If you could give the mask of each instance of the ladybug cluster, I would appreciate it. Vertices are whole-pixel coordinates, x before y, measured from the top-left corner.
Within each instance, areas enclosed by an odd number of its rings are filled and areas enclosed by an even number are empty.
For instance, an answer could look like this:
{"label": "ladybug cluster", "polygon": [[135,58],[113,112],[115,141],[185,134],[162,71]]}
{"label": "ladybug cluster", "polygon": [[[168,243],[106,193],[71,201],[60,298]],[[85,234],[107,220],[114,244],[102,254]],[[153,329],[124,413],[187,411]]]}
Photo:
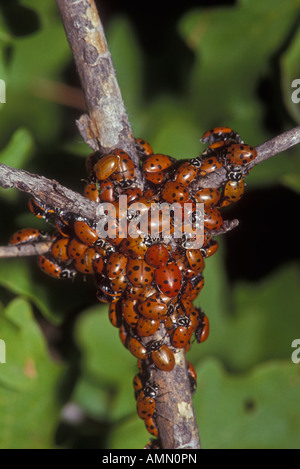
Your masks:
{"label": "ladybug cluster", "polygon": [[[224,224],[220,209],[240,199],[244,192],[244,167],[257,156],[256,149],[243,143],[236,131],[226,127],[217,127],[205,133],[200,140],[208,146],[202,154],[190,160],[178,161],[168,155],[156,154],[146,140],[136,139],[137,148],[141,158],[141,171],[144,182],[144,191],[137,187],[134,163],[129,155],[123,149],[116,149],[106,155],[96,151],[87,158],[88,179],[84,189],[84,195],[91,200],[105,206],[106,226],[106,237],[98,236],[99,230],[93,221],[77,217],[72,213],[58,212],[53,208],[39,203],[34,199],[30,200],[29,207],[33,215],[45,219],[55,225],[55,232],[50,238],[52,244],[49,253],[38,257],[38,264],[41,270],[55,278],[73,278],[77,275],[93,275],[97,287],[96,296],[99,301],[109,303],[109,319],[112,325],[117,328],[123,345],[138,359],[139,372],[133,380],[139,418],[144,420],[147,430],[155,437],[159,436],[155,418],[156,414],[156,402],[161,394],[154,380],[152,370],[157,369],[168,372],[174,369],[176,353],[180,348],[188,352],[193,336],[198,343],[205,342],[209,332],[209,321],[204,312],[193,304],[205,284],[203,274],[206,259],[217,251],[218,244],[214,237]],[[154,219],[149,214],[160,203],[175,204],[180,213],[188,203],[188,217],[182,238],[173,237],[176,224],[174,210],[167,229],[164,224],[164,213]],[[197,249],[190,244],[194,239],[196,203],[204,203],[204,244]],[[221,188],[198,188],[197,181],[222,167],[226,169],[227,179]],[[39,230],[23,229],[13,235],[9,244],[32,243],[50,237]],[[187,362],[191,391],[195,393],[197,376],[192,364]],[[121,196],[127,195],[127,210],[125,220],[121,220],[119,201]],[[149,234],[145,234],[140,227],[144,219],[148,222]],[[130,233],[129,226],[135,222],[135,233]]]}

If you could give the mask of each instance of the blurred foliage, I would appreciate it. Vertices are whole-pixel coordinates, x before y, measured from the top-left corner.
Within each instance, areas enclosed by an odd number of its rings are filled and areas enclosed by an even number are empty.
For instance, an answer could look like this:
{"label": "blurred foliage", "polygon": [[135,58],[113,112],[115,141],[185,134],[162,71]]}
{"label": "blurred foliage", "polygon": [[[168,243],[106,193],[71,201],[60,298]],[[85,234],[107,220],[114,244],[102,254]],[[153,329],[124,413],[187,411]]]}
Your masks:
{"label": "blurred foliage", "polygon": [[[223,211],[228,219],[238,218],[241,226],[220,240],[220,251],[206,263],[204,289],[197,301],[209,316],[211,324],[210,340],[200,346],[194,344],[188,355],[198,372],[198,388],[194,398],[202,443],[205,448],[297,448],[300,425],[299,395],[300,389],[300,366],[291,361],[291,342],[300,335],[299,246],[290,230],[299,206],[300,154],[298,146],[261,164],[248,178],[245,198],[236,206]],[[162,19],[155,9],[147,15],[115,1],[101,3],[107,37],[134,134],[150,141],[155,150],[180,158],[193,157],[203,149],[199,141],[201,134],[212,126],[225,125],[236,129],[247,143],[256,145],[300,123],[299,105],[292,102],[292,80],[300,78],[299,59],[300,53],[299,0],[241,0],[224,2],[187,1]],[[107,306],[96,303],[93,282],[60,283],[41,275],[33,258],[0,261],[0,337],[7,344],[7,363],[0,365],[0,448],[142,448],[150,438],[136,414],[132,380],[137,369],[135,360],[120,343],[118,332],[108,321]],[[66,84],[70,93],[80,86],[56,5],[53,0],[0,2],[0,78],[6,82],[6,104],[0,104],[0,161],[53,178],[81,192],[85,175],[85,157],[89,152],[74,124],[82,111],[75,99],[72,109],[61,102],[58,84]],[[46,226],[27,212],[27,197],[12,190],[0,190],[1,218],[0,243],[5,246],[11,233],[22,226]]]}

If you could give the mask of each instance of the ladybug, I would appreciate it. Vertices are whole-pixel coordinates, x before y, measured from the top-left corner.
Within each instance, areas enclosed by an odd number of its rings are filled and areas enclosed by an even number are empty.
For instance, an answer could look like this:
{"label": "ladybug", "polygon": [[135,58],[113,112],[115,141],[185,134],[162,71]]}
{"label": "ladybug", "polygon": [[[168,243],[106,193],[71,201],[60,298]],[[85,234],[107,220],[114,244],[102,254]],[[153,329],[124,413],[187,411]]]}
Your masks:
{"label": "ladybug", "polygon": [[190,361],[186,361],[187,367],[187,371],[190,383],[190,386],[191,394],[194,394],[196,390],[197,384],[197,374],[195,369],[193,365]]}
{"label": "ladybug", "polygon": [[91,228],[87,223],[81,220],[76,220],[74,223],[74,230],[75,234],[79,240],[80,241],[85,244],[89,246],[91,246],[97,241],[98,237],[96,231]]}
{"label": "ladybug", "polygon": [[122,315],[127,324],[132,327],[135,327],[137,324],[140,316],[136,310],[137,302],[137,300],[135,300],[125,299],[122,303]]}
{"label": "ladybug", "polygon": [[131,158],[128,153],[121,149],[116,149],[112,151],[112,155],[116,156],[118,159],[118,163],[115,171],[111,174],[111,179],[118,182],[126,181],[125,186],[130,184],[130,180],[133,180],[135,177],[135,171],[134,164]]}
{"label": "ladybug", "polygon": [[14,233],[11,237],[8,244],[11,245],[15,245],[29,243],[40,241],[47,238],[47,234],[44,232],[40,230],[33,228],[23,228]]}
{"label": "ladybug", "polygon": [[208,207],[212,207],[216,206],[219,202],[221,197],[221,193],[218,189],[212,188],[203,188],[199,190],[194,194],[195,201],[199,203],[203,203],[205,208]]}
{"label": "ladybug", "polygon": [[143,154],[146,156],[152,155],[153,154],[153,150],[151,146],[146,140],[139,138],[135,138],[136,145],[139,151],[141,149]]}
{"label": "ladybug", "polygon": [[164,184],[161,194],[161,197],[166,201],[170,203],[175,203],[177,202],[182,203],[187,202],[190,198],[188,190],[184,185],[179,183],[176,181],[169,181]]}
{"label": "ladybug", "polygon": [[209,322],[208,318],[203,311],[199,308],[197,308],[198,312],[198,323],[197,327],[195,331],[195,337],[198,343],[202,343],[207,340],[209,333]]}
{"label": "ladybug", "polygon": [[224,188],[223,196],[223,200],[220,206],[223,207],[230,205],[231,203],[239,201],[242,197],[244,193],[244,188],[245,186],[243,178],[238,181],[234,180],[228,180]]}
{"label": "ladybug", "polygon": [[56,229],[57,229],[62,236],[67,237],[72,237],[73,235],[73,229],[72,227],[73,217],[71,213],[61,213],[59,218],[56,219],[55,224]]}
{"label": "ladybug", "polygon": [[183,185],[190,185],[191,182],[196,178],[198,174],[198,169],[189,161],[185,161],[187,162],[182,163],[179,167],[175,173],[175,181]]}
{"label": "ladybug", "polygon": [[107,241],[103,239],[98,238],[94,245],[93,246],[100,255],[105,256],[113,252],[115,252],[115,249],[113,245]]}
{"label": "ladybug", "polygon": [[128,346],[129,351],[137,358],[141,360],[143,360],[147,358],[148,356],[148,352],[146,347],[135,337],[130,337],[127,344]]}
{"label": "ladybug", "polygon": [[139,304],[138,309],[139,313],[144,317],[149,319],[160,320],[164,319],[167,315],[167,305],[158,299],[154,298],[151,296]]}
{"label": "ladybug", "polygon": [[157,438],[159,435],[158,428],[154,419],[154,417],[151,417],[144,420],[147,431],[153,436]]}
{"label": "ladybug", "polygon": [[93,201],[98,203],[100,202],[100,198],[98,188],[96,183],[92,182],[91,183],[87,183],[84,188],[84,196],[89,199]]}
{"label": "ladybug", "polygon": [[122,273],[125,271],[127,263],[127,258],[122,253],[114,252],[109,257],[107,261],[106,268],[107,274],[109,279],[113,279],[117,277]]}
{"label": "ladybug", "polygon": [[166,345],[161,343],[161,341],[154,341],[147,344],[147,348],[151,356],[152,361],[158,369],[165,371],[170,371],[174,369],[175,363],[175,358],[174,354],[170,348]]}
{"label": "ladybug", "polygon": [[127,288],[128,284],[128,282],[125,276],[126,275],[121,274],[120,275],[110,281],[111,288],[114,292],[118,293],[122,292]]}
{"label": "ladybug", "polygon": [[138,287],[143,287],[151,284],[153,280],[154,275],[154,271],[153,267],[148,264],[144,259],[129,259],[128,261],[126,270],[127,276],[132,285]]}
{"label": "ladybug", "polygon": [[131,187],[123,191],[122,195],[126,195],[127,197],[127,202],[128,204],[137,200],[142,196],[142,192],[140,188],[136,187]]}
{"label": "ladybug", "polygon": [[144,420],[154,416],[155,411],[157,392],[158,387],[153,387],[149,385],[146,385],[140,392],[137,399],[137,412],[139,417]]}
{"label": "ladybug", "polygon": [[216,156],[219,160],[223,160],[225,158],[227,146],[232,142],[228,141],[219,141],[212,144],[204,150],[200,157],[204,158],[202,157],[207,157]]}
{"label": "ladybug", "polygon": [[93,266],[95,274],[102,274],[104,270],[105,265],[104,262],[103,257],[100,257],[100,256],[93,259]]}
{"label": "ladybug", "polygon": [[146,158],[143,165],[143,172],[147,173],[150,172],[158,172],[163,171],[171,166],[175,160],[175,159],[167,155],[161,154],[152,154]]}
{"label": "ladybug", "polygon": [[33,198],[31,199],[30,199],[28,203],[29,209],[34,216],[38,218],[47,218],[47,215],[51,214],[50,215],[55,213],[54,209],[48,207],[44,204],[37,201],[37,200]]}
{"label": "ladybug", "polygon": [[203,259],[203,255],[200,249],[187,249],[186,252],[186,257],[188,261],[190,268],[195,272],[200,273],[204,270],[205,264]]}
{"label": "ladybug", "polygon": [[155,319],[151,318],[146,318],[142,316],[138,319],[136,326],[136,331],[139,337],[148,337],[156,333],[160,326],[160,320]]}
{"label": "ladybug", "polygon": [[104,180],[106,181],[101,181],[99,187],[99,193],[100,201],[103,202],[108,202],[112,203],[115,201],[114,190],[114,186],[112,182],[110,181]]}
{"label": "ladybug", "polygon": [[149,264],[155,267],[165,266],[169,259],[169,252],[166,246],[162,244],[152,244],[148,249],[145,255],[145,259],[148,263]]}
{"label": "ladybug", "polygon": [[128,344],[129,336],[127,328],[126,328],[125,324],[122,324],[119,328],[119,337],[121,341],[125,348],[128,348]]}
{"label": "ladybug", "polygon": [[162,184],[164,181],[166,177],[166,175],[163,171],[159,171],[157,172],[145,172],[144,175],[145,179],[150,182],[154,184]]}
{"label": "ladybug", "polygon": [[241,138],[237,132],[228,127],[220,126],[221,127],[216,127],[204,133],[201,138],[201,142],[211,144],[215,142],[221,141],[232,140],[236,142],[241,142]]}
{"label": "ladybug", "polygon": [[144,388],[144,381],[143,374],[140,372],[136,374],[133,380],[133,385],[135,393],[136,397],[140,391]]}
{"label": "ladybug", "polygon": [[68,253],[69,238],[68,238],[62,237],[64,238],[56,239],[53,243],[50,251],[53,257],[60,262],[65,262],[69,260],[70,259]]}
{"label": "ladybug", "polygon": [[204,286],[204,277],[201,275],[203,274],[198,274],[196,277],[192,278],[190,282],[191,282],[192,289],[189,295],[189,297],[191,301],[195,300],[203,288]]}
{"label": "ladybug", "polygon": [[88,247],[85,251],[83,255],[74,259],[74,268],[78,271],[84,274],[94,274],[94,267],[93,262],[96,258],[100,256],[93,247]]}
{"label": "ladybug", "polygon": [[54,278],[59,279],[75,278],[76,273],[75,271],[67,268],[64,269],[58,264],[54,261],[47,257],[43,255],[39,255],[41,256],[38,256],[38,265],[41,270],[48,275]]}
{"label": "ladybug", "polygon": [[208,230],[216,230],[220,229],[223,224],[223,219],[218,209],[214,208],[206,208],[204,212],[204,228]]}
{"label": "ladybug", "polygon": [[174,323],[170,317],[165,321],[166,329],[170,333],[171,337],[171,344],[176,348],[185,348],[189,342],[192,336],[193,331],[192,322],[188,316],[184,315],[177,317]]}
{"label": "ladybug", "polygon": [[101,181],[108,179],[117,169],[119,161],[119,159],[118,155],[112,153],[102,156],[93,167],[93,170],[95,174],[97,179]]}
{"label": "ladybug", "polygon": [[200,175],[202,176],[205,176],[221,168],[222,167],[222,163],[216,156],[212,156],[202,160],[200,171]]}
{"label": "ladybug", "polygon": [[232,144],[227,148],[226,161],[227,164],[240,165],[245,165],[254,160],[257,156],[257,150],[253,147],[249,145],[234,143],[236,144]]}
{"label": "ladybug", "polygon": [[120,245],[120,250],[122,254],[131,258],[138,259],[142,259],[144,258],[148,248],[144,242],[144,238],[140,237],[133,238],[129,236],[127,238],[123,239]]}
{"label": "ladybug", "polygon": [[206,245],[201,248],[201,251],[204,257],[207,258],[215,254],[218,249],[219,245],[217,241],[212,239],[206,244]]}
{"label": "ladybug", "polygon": [[75,259],[79,257],[83,256],[88,246],[85,244],[81,242],[76,238],[72,238],[72,239],[65,238],[68,242],[67,251],[68,257],[71,259]]}
{"label": "ladybug", "polygon": [[121,304],[119,300],[115,301],[112,301],[109,306],[109,312],[108,314],[110,322],[114,327],[120,328],[122,324],[122,315]]}
{"label": "ladybug", "polygon": [[155,273],[155,280],[159,289],[162,293],[168,297],[172,298],[177,296],[181,288],[182,276],[179,268],[175,262],[171,262],[167,264],[160,267],[156,268]]}

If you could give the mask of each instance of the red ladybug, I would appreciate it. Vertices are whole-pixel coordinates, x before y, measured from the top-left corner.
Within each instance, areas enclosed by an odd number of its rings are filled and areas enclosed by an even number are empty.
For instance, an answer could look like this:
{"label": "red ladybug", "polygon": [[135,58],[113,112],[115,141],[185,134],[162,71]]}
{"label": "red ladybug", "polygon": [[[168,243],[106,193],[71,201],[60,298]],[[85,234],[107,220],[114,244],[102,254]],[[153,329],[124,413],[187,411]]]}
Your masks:
{"label": "red ladybug", "polygon": [[198,312],[198,323],[197,327],[195,331],[195,337],[198,343],[202,343],[207,340],[209,333],[209,322],[208,318],[203,311],[199,308],[197,308]]}
{"label": "red ladybug", "polygon": [[147,385],[140,391],[137,400],[137,412],[140,418],[144,420],[154,416],[155,411],[157,392],[157,387],[155,388],[151,386]]}
{"label": "red ladybug", "polygon": [[176,181],[169,181],[164,184],[161,194],[161,197],[166,201],[170,203],[175,203],[177,202],[182,203],[187,202],[190,198],[190,196],[188,190],[184,185],[179,183]]}
{"label": "red ladybug", "polygon": [[161,292],[165,295],[170,298],[176,297],[179,293],[181,288],[182,276],[179,268],[176,263],[172,262],[157,268],[155,271],[155,279],[158,287]]}
{"label": "red ladybug", "polygon": [[153,280],[154,275],[154,271],[153,267],[148,264],[144,259],[129,259],[127,265],[126,273],[129,280],[133,286],[140,287],[144,287],[151,284]]}
{"label": "red ladybug", "polygon": [[154,295],[149,297],[143,301],[139,304],[138,309],[139,313],[144,317],[149,319],[160,320],[164,319],[167,315],[167,305],[158,299],[156,299],[156,295]]}
{"label": "red ladybug", "polygon": [[148,356],[148,352],[146,347],[136,338],[134,337],[130,337],[127,344],[128,346],[129,351],[137,358],[141,360],[145,360]]}
{"label": "red ladybug", "polygon": [[102,156],[93,167],[93,170],[98,180],[102,181],[108,179],[117,169],[119,161],[119,159],[118,155],[112,154],[109,154]]}
{"label": "red ladybug", "polygon": [[159,267],[166,264],[168,262],[169,258],[169,252],[166,246],[162,244],[153,244],[153,245],[149,247],[145,255],[145,260],[151,265],[155,267]]}
{"label": "red ladybug", "polygon": [[145,179],[150,182],[154,184],[162,184],[164,181],[166,177],[166,175],[163,171],[159,171],[157,172],[145,172],[144,175]]}
{"label": "red ladybug", "polygon": [[170,317],[165,321],[166,329],[170,333],[171,339],[171,344],[176,348],[185,348],[189,342],[192,336],[193,331],[192,322],[188,316],[183,316],[178,317],[174,323]]}
{"label": "red ladybug", "polygon": [[227,149],[226,160],[227,164],[239,165],[243,165],[247,164],[252,161],[257,157],[257,150],[253,147],[249,145],[235,143],[227,147]]}
{"label": "red ladybug", "polygon": [[55,213],[55,211],[53,208],[49,207],[46,205],[37,201],[37,200],[33,198],[31,199],[30,199],[28,203],[29,209],[33,215],[37,217],[38,218],[47,218],[48,215],[51,215]]}
{"label": "red ladybug", "polygon": [[53,242],[53,243],[50,251],[53,257],[60,262],[65,262],[69,260],[70,259],[68,253],[69,238],[65,238],[57,239]]}
{"label": "red ladybug", "polygon": [[83,256],[88,246],[85,244],[81,242],[76,238],[68,239],[70,238],[65,238],[68,242],[67,251],[69,258],[74,259]]}
{"label": "red ladybug", "polygon": [[222,166],[222,161],[219,161],[218,157],[212,156],[202,160],[201,164],[200,173],[201,176],[205,176],[221,168]]}
{"label": "red ladybug", "polygon": [[135,138],[136,145],[139,151],[141,149],[143,154],[146,156],[153,154],[153,150],[151,146],[146,140],[139,138]]}
{"label": "red ladybug", "polygon": [[95,230],[90,227],[86,222],[80,220],[76,220],[74,223],[74,230],[75,234],[79,241],[89,246],[91,246],[98,240],[98,236]]}
{"label": "red ladybug", "polygon": [[136,308],[137,306],[137,300],[135,300],[125,299],[122,303],[122,315],[127,324],[132,327],[135,327],[137,324],[140,316],[139,315]]}
{"label": "red ladybug", "polygon": [[110,303],[109,310],[109,314],[108,314],[110,322],[114,327],[120,328],[122,324],[122,313],[120,300],[116,300],[118,301],[113,301]]}
{"label": "red ladybug", "polygon": [[183,163],[179,166],[179,167],[175,173],[175,180],[181,184],[186,186],[190,185],[192,181],[196,178],[198,174],[198,170],[194,165],[189,162],[191,161],[187,161]]}
{"label": "red ladybug", "polygon": [[32,228],[23,228],[14,233],[11,237],[8,244],[13,245],[23,244],[28,243],[36,242],[44,239],[47,238],[47,234],[44,232],[40,230]]}
{"label": "red ladybug", "polygon": [[143,172],[147,172],[145,173],[152,172],[158,172],[163,171],[172,165],[175,160],[175,159],[167,155],[161,154],[152,154],[146,158],[143,165]]}
{"label": "red ladybug", "polygon": [[174,369],[175,363],[175,358],[174,354],[170,348],[166,345],[161,343],[161,341],[155,341],[148,344],[147,348],[151,356],[151,359],[158,369],[165,371],[170,371]]}
{"label": "red ladybug", "polygon": [[221,228],[223,224],[223,219],[218,209],[214,208],[206,208],[204,212],[204,228],[208,230],[217,230]]}
{"label": "red ladybug", "polygon": [[218,189],[214,188],[203,188],[199,190],[194,194],[194,195],[196,202],[205,204],[204,205],[204,207],[213,207],[217,205],[220,200],[221,196],[221,192]]}
{"label": "red ladybug", "polygon": [[147,431],[153,436],[157,438],[159,435],[158,428],[155,421],[154,417],[151,417],[144,420]]}
{"label": "red ladybug", "polygon": [[239,201],[242,197],[244,193],[245,184],[243,179],[238,180],[240,181],[232,180],[228,180],[224,188],[222,204],[219,206],[224,207],[230,205],[231,203]]}
{"label": "red ladybug", "polygon": [[111,178],[112,180],[117,181],[121,185],[126,187],[130,185],[135,178],[135,171],[134,164],[131,158],[128,153],[121,149],[116,149],[111,153],[118,158],[118,162],[116,170],[112,173]]}
{"label": "red ladybug", "polygon": [[82,256],[75,258],[73,262],[74,268],[81,273],[89,275],[94,274],[94,266],[93,262],[96,258],[100,256],[93,247],[88,247],[85,251]]}
{"label": "red ladybug", "polygon": [[137,322],[136,327],[136,331],[139,337],[148,337],[156,333],[160,326],[160,320],[155,319],[151,318],[146,318],[142,316],[140,316]]}
{"label": "red ladybug", "polygon": [[52,277],[57,279],[61,279],[74,278],[76,274],[76,273],[73,269],[63,268],[58,264],[56,262],[45,256],[41,255],[42,256],[38,256],[38,265],[41,270],[48,275]]}
{"label": "red ladybug", "polygon": [[127,259],[124,254],[117,252],[113,252],[109,257],[107,261],[106,268],[107,274],[109,279],[113,279],[117,277],[122,273],[125,271],[128,260]]}
{"label": "red ladybug", "polygon": [[84,196],[95,202],[99,203],[100,202],[100,198],[98,188],[96,183],[92,182],[91,183],[87,183],[84,188]]}
{"label": "red ladybug", "polygon": [[222,126],[218,127],[216,127],[208,131],[203,134],[200,140],[204,143],[212,144],[212,143],[224,140],[224,141],[228,140],[232,140],[236,142],[241,142],[241,138],[237,132],[228,127]]}
{"label": "red ladybug", "polygon": [[187,249],[186,252],[186,257],[188,261],[190,268],[195,272],[199,273],[203,271],[205,266],[205,264],[203,259],[203,255],[200,249]]}

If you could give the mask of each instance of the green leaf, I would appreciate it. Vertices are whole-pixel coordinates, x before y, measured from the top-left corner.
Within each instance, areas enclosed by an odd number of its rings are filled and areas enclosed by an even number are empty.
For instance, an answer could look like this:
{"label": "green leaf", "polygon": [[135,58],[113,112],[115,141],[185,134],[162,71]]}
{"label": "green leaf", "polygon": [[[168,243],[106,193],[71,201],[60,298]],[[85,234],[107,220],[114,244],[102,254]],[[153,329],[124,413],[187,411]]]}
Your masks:
{"label": "green leaf", "polygon": [[[30,160],[33,155],[34,143],[31,134],[25,129],[18,129],[13,135],[8,143],[5,148],[0,151],[0,162],[9,166],[16,168],[21,168],[25,166]],[[12,201],[17,199],[17,192],[14,190],[5,190],[2,188],[0,188],[0,196],[6,200]]]}
{"label": "green leaf", "polygon": [[195,9],[186,14],[180,22],[179,29],[186,43],[195,53],[195,62],[191,80],[187,87],[190,95],[189,108],[196,112],[199,119],[199,127],[204,131],[216,125],[228,125],[238,130],[246,142],[250,141],[255,145],[264,140],[265,136],[259,117],[262,111],[257,95],[258,80],[266,73],[271,59],[276,51],[286,39],[299,7],[299,2],[295,0],[289,0],[284,3],[284,8],[280,0],[271,1],[249,0],[242,0],[234,7],[203,9]]}
{"label": "green leaf", "polygon": [[16,299],[10,303],[0,316],[0,323],[1,339],[5,341],[6,347],[6,363],[0,364],[1,369],[0,380],[0,410],[1,414],[0,443],[0,448],[18,449],[34,447],[35,448],[53,448],[53,434],[59,418],[59,409],[55,398],[57,385],[63,369],[61,365],[57,365],[51,360],[41,332],[34,318],[29,304],[21,299]]}
{"label": "green leaf", "polygon": [[[136,360],[124,347],[119,338],[118,330],[111,325],[108,319],[107,306],[94,306],[83,312],[77,324],[75,332],[75,337],[82,353],[82,365],[84,380],[87,377],[95,383],[95,385],[110,392],[110,396],[109,403],[106,410],[110,419],[115,420],[135,412],[135,403],[133,393],[132,382],[134,374],[137,373]],[[81,402],[85,408],[83,396],[81,396]]]}
{"label": "green leaf", "polygon": [[226,372],[220,363],[214,360],[206,360],[202,365],[196,368],[198,376],[198,388],[194,398],[194,403],[202,445],[205,449],[290,449],[299,447],[298,431],[300,424],[300,413],[298,404],[300,388],[299,367],[290,361],[273,361],[256,368],[249,373],[240,375],[234,375]]}
{"label": "green leaf", "polygon": [[282,88],[284,100],[286,108],[294,120],[299,124],[300,122],[300,107],[299,103],[300,97],[300,65],[299,61],[300,47],[300,31],[298,31],[292,41],[288,48],[280,60],[282,75]]}

